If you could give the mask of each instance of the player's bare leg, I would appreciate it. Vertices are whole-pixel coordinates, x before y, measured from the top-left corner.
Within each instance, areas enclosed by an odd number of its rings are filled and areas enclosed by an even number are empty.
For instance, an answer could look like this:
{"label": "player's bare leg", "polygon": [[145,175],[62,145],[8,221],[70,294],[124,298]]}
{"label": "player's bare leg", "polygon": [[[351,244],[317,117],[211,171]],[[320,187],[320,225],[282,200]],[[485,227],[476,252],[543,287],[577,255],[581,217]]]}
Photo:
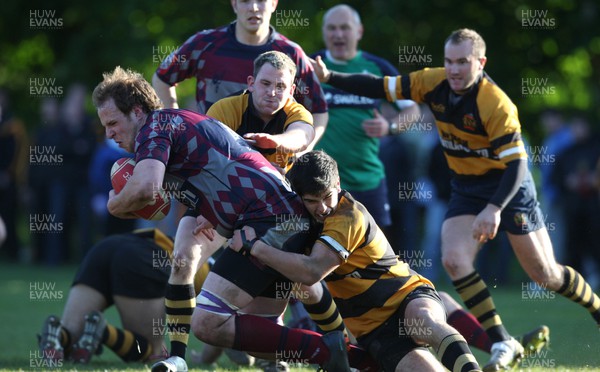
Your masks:
{"label": "player's bare leg", "polygon": [[108,306],[106,300],[102,294],[95,289],[83,284],[77,284],[71,288],[65,309],[63,311],[63,318],[62,322],[63,326],[70,333],[70,339],[68,347],[71,347],[69,359],[79,363],[88,363],[93,355],[97,352],[101,342],[106,323],[101,312]]}
{"label": "player's bare leg", "polygon": [[522,267],[532,280],[544,287],[546,289],[554,291],[586,308],[590,313],[596,322],[600,327],[600,298],[593,291],[591,287],[580,274],[571,267],[558,264],[555,259],[550,239],[546,228],[542,227],[540,230],[523,235],[518,235],[508,234],[509,240]]}
{"label": "player's bare leg", "polygon": [[396,371],[411,371],[434,372],[441,372],[448,371],[444,367],[436,358],[433,354],[426,350],[420,349],[416,349],[406,354],[399,363],[396,368]]}
{"label": "player's bare leg", "polygon": [[[287,301],[258,297],[254,299],[249,294],[218,274],[211,272],[204,283],[192,321],[192,331],[201,341],[218,346],[247,351],[254,355],[264,358],[268,355],[273,359],[295,362],[321,364],[327,371],[330,366],[332,371],[349,371],[346,350],[341,332],[332,332],[325,336],[306,330],[286,328],[261,316],[241,314],[249,311],[255,314],[280,314],[284,311]],[[333,350],[331,340],[340,340],[339,350]]]}
{"label": "player's bare leg", "polygon": [[[217,346],[224,347],[231,347],[234,345],[235,331],[235,320],[232,312],[238,312],[242,308],[250,310],[249,306],[254,299],[247,293],[229,281],[215,273],[212,272],[208,274],[203,286],[203,291],[207,291],[212,294],[220,294],[220,298],[229,306],[232,314],[218,314],[214,312],[195,310],[192,319],[192,328],[197,338],[206,343]],[[285,302],[272,300],[265,303],[255,304],[252,310],[255,314],[266,313],[276,313],[281,314],[285,308]]]}
{"label": "player's bare leg", "polygon": [[69,332],[73,341],[78,340],[83,333],[85,315],[95,310],[103,311],[107,306],[107,302],[103,295],[95,289],[83,284],[76,284],[70,289],[66,304],[64,308],[61,323]]}
{"label": "player's bare leg", "polygon": [[50,362],[57,363],[63,363],[65,356],[65,352],[69,353],[72,345],[79,340],[83,333],[85,316],[92,311],[105,309],[107,305],[106,301],[103,295],[95,289],[83,284],[76,284],[70,289],[66,304],[63,310],[62,319],[54,315],[49,316],[45,321],[38,339],[40,350],[44,358]]}
{"label": "player's bare leg", "polygon": [[[411,300],[406,307],[402,330],[418,344],[431,346],[438,357],[432,359],[420,354],[414,355],[405,361],[406,357],[402,359],[398,366],[397,370],[408,370],[408,363],[415,367],[411,370],[443,370],[438,360],[442,360],[447,369],[459,371],[465,370],[474,371],[480,371],[479,365],[470,350],[464,337],[459,334],[457,330],[448,325],[445,320],[446,314],[443,305],[439,302],[427,297],[420,297]],[[418,362],[423,364],[415,364]]]}
{"label": "player's bare leg", "polygon": [[470,234],[475,216],[466,215],[450,218],[444,221],[442,228],[442,262],[447,273],[453,281],[464,277],[470,274],[475,270],[474,263],[476,257],[480,249],[480,245]]}
{"label": "player's bare leg", "polygon": [[181,370],[187,370],[185,357],[190,330],[191,319],[195,306],[195,300],[196,296],[193,283],[194,278],[197,268],[207,261],[210,256],[223,245],[225,239],[216,233],[212,242],[203,234],[194,235],[192,231],[197,227],[196,218],[188,216],[180,220],[175,238],[171,273],[168,283],[165,297],[166,313],[166,322],[169,326],[169,336],[171,345],[169,358],[152,366],[152,371],[163,371],[172,369]]}
{"label": "player's bare leg", "polygon": [[201,266],[213,254],[223,245],[225,239],[217,234],[214,241],[210,241],[203,234],[193,235],[192,232],[196,226],[196,218],[187,216],[181,219],[176,234],[171,274],[168,283],[176,285],[183,285],[192,284],[197,268]]}
{"label": "player's bare leg", "polygon": [[[142,337],[148,342],[149,346],[148,358],[159,357],[165,353],[163,351],[165,347],[163,326],[165,317],[164,298],[146,299],[139,299],[122,296],[114,296],[115,305],[119,313],[122,323],[124,329]],[[141,348],[138,341],[137,350],[141,353]],[[144,317],[139,315],[144,313]]]}
{"label": "player's bare leg", "polygon": [[[444,221],[442,228],[442,258],[443,264],[461,298],[486,331],[493,343],[492,348],[492,355],[489,363],[484,366],[484,370],[495,368],[506,368],[517,363],[523,355],[523,348],[517,341],[512,338],[503,325],[487,286],[474,267],[474,261],[482,245],[472,237],[472,228],[476,215],[464,215],[450,218]],[[475,302],[475,295],[477,295],[477,302]]]}
{"label": "player's bare leg", "polygon": [[562,284],[564,276],[560,265],[558,265],[555,259],[551,243],[545,228],[539,230],[525,235],[518,235],[508,234],[509,241],[521,265],[530,278],[537,283],[546,285],[548,289],[557,290]]}

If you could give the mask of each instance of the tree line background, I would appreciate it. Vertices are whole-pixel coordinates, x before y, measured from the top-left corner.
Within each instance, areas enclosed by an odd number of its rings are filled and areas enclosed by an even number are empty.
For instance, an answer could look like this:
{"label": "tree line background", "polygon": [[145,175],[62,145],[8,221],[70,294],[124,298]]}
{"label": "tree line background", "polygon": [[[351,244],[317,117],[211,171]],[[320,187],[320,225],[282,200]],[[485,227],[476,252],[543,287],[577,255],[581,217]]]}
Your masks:
{"label": "tree line background", "polygon": [[[519,107],[524,132],[530,136],[533,143],[541,138],[538,115],[543,108],[553,107],[567,112],[575,111],[584,112],[595,126],[600,115],[600,61],[599,4],[593,0],[570,1],[566,0],[465,0],[458,2],[449,0],[403,1],[376,0],[364,1],[349,0],[345,2],[357,9],[361,15],[365,31],[360,47],[389,60],[403,73],[427,66],[399,64],[399,46],[416,46],[432,57],[431,67],[443,65],[443,43],[449,32],[462,27],[473,28],[482,34],[488,46],[486,70]],[[180,45],[196,31],[226,24],[236,18],[228,1],[188,0],[144,0],[89,2],[70,0],[45,1],[39,0],[19,1],[11,0],[2,5],[0,20],[0,86],[9,92],[15,114],[23,118],[30,128],[39,122],[39,97],[30,95],[30,78],[50,78],[66,89],[72,82],[83,82],[91,90],[101,79],[101,74],[119,65],[141,71],[149,80],[157,67],[160,53]],[[278,10],[285,13],[274,14],[271,22],[282,33],[298,43],[310,54],[322,48],[321,21],[324,11],[341,2],[330,0],[306,1],[279,0]],[[54,19],[61,19],[61,26],[56,28],[33,28],[30,20],[44,10],[52,12]],[[523,96],[523,80],[537,78],[544,82],[545,94]],[[537,15],[529,24],[553,23],[553,27],[529,27],[523,23],[524,14]],[[283,26],[291,16],[301,20],[301,27]],[[180,95],[193,95],[193,84],[183,85]]]}

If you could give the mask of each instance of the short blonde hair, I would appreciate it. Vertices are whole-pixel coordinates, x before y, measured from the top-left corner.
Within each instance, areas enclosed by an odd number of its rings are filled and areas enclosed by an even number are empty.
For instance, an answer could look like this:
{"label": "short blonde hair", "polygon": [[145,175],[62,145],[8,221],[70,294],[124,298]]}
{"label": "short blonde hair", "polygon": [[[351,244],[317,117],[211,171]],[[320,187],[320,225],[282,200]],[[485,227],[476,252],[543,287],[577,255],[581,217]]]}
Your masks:
{"label": "short blonde hair", "polygon": [[92,95],[93,105],[98,108],[110,99],[113,99],[117,108],[126,115],[130,113],[135,106],[139,106],[145,114],[154,110],[162,108],[163,105],[155,91],[148,81],[139,73],[129,69],[125,70],[118,65],[112,72],[107,72],[103,74],[103,81],[96,86]]}
{"label": "short blonde hair", "polygon": [[486,46],[485,42],[481,36],[475,31],[471,29],[464,28],[453,31],[450,35],[446,40],[445,45],[449,42],[453,44],[458,44],[466,40],[471,40],[473,45],[473,55],[478,58],[484,57],[486,52]]}
{"label": "short blonde hair", "polygon": [[281,52],[277,51],[269,51],[259,55],[254,61],[254,77],[256,77],[262,66],[267,63],[271,64],[275,69],[279,71],[287,69],[290,73],[292,77],[295,77],[297,69],[295,62],[287,55]]}

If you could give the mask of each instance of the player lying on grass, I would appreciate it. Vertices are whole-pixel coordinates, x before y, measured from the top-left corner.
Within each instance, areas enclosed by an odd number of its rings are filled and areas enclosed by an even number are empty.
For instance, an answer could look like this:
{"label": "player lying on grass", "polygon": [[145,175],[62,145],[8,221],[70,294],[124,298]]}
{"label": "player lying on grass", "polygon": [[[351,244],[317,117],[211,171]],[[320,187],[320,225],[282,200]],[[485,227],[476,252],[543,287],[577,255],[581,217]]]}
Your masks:
{"label": "player lying on grass", "polygon": [[[87,363],[103,343],[125,361],[146,361],[164,357],[164,334],[159,327],[164,325],[165,314],[164,307],[164,297],[170,265],[157,265],[156,257],[168,257],[163,250],[172,251],[173,241],[157,229],[138,230],[132,233],[109,236],[91,248],[85,257],[73,281],[61,318],[51,315],[45,321],[38,341],[41,353],[46,360],[69,360],[79,363]],[[105,322],[102,312],[113,305],[117,307],[122,323],[122,330]]]}
{"label": "player lying on grass", "polygon": [[[325,279],[347,327],[357,339],[359,345],[370,353],[384,371],[407,370],[425,371],[442,369],[442,364],[452,371],[480,371],[479,365],[470,351],[464,338],[453,328],[446,323],[446,314],[440,298],[430,281],[411,270],[406,263],[399,261],[385,237],[363,206],[354,200],[351,195],[339,188],[339,177],[335,161],[324,152],[316,151],[301,156],[288,174],[293,187],[300,196],[314,221],[321,225],[322,229],[309,255],[286,252],[272,247],[258,238],[251,227],[247,226],[235,232],[231,248],[237,251],[242,251],[285,275],[293,281],[311,285]],[[239,348],[246,349],[246,339],[235,339]],[[257,326],[266,328],[273,327],[266,321]],[[427,345],[431,345],[438,358],[429,352]],[[277,344],[278,339],[262,341]],[[193,321],[193,330],[198,329]]]}
{"label": "player lying on grass", "polygon": [[[151,362],[165,357],[164,337],[168,325],[165,321],[164,299],[169,273],[172,264],[173,240],[156,229],[141,229],[131,233],[114,235],[105,238],[90,249],[77,272],[61,317],[54,315],[47,317],[38,338],[39,347],[44,359],[52,361],[68,361],[85,364],[89,362],[93,355],[101,353],[103,345],[112,350],[125,362]],[[117,308],[122,324],[120,329],[108,323],[102,313],[113,305]],[[197,272],[194,279],[195,290],[198,294],[209,270],[209,266],[206,262]],[[227,356],[237,365],[248,365],[252,359],[240,353],[227,350]]]}

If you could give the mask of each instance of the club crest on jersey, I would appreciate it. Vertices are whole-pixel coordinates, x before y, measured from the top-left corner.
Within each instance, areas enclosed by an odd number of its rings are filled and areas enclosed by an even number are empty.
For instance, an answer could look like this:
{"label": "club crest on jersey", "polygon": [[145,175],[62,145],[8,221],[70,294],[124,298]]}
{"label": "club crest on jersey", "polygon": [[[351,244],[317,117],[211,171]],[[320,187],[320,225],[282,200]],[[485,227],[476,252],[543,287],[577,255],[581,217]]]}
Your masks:
{"label": "club crest on jersey", "polygon": [[444,105],[442,104],[431,103],[430,108],[434,111],[442,113],[445,112],[446,109]]}
{"label": "club crest on jersey", "polygon": [[467,114],[463,116],[463,123],[464,129],[472,131],[475,131],[476,129],[476,121],[473,115],[471,114]]}
{"label": "club crest on jersey", "polygon": [[528,224],[527,217],[525,213],[516,213],[514,216],[514,221],[516,225],[520,227],[524,227]]}

